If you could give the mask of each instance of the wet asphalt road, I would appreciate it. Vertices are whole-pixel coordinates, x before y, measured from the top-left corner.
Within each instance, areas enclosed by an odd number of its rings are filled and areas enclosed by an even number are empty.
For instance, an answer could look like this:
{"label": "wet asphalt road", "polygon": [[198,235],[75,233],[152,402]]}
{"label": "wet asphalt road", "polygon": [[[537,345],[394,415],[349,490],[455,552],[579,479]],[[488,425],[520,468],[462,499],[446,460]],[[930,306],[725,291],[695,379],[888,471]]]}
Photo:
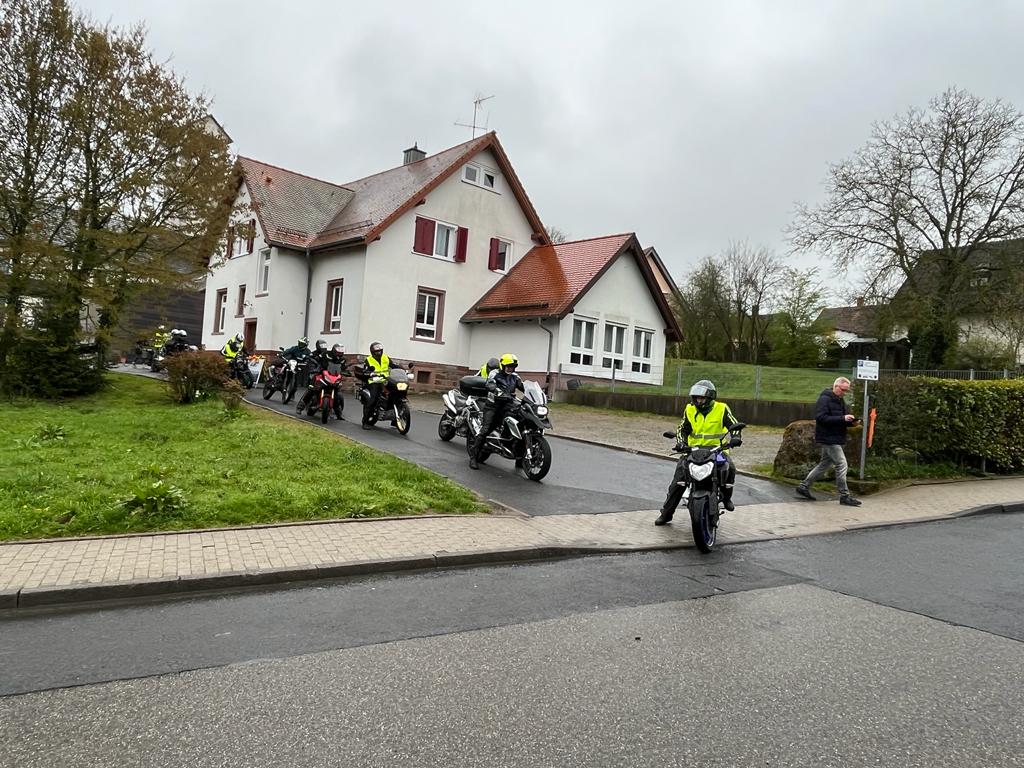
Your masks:
{"label": "wet asphalt road", "polygon": [[[513,462],[492,456],[478,471],[469,470],[465,439],[457,437],[447,443],[437,437],[439,415],[413,410],[411,431],[404,437],[388,424],[364,431],[359,424],[360,406],[354,397],[346,395],[346,421],[338,422],[332,418],[326,427],[379,450],[388,452],[441,474],[477,492],[482,496],[531,515],[603,513],[660,508],[675,467],[670,461],[558,438],[557,429],[547,435],[552,448],[553,457],[551,470],[541,483],[535,483],[516,471]],[[738,477],[734,500],[738,506],[792,500],[792,488],[765,479]],[[289,416],[295,417],[294,404],[282,405],[279,392],[266,402],[256,389],[246,396],[252,402]],[[318,417],[306,419],[312,424],[321,425]]]}
{"label": "wet asphalt road", "polygon": [[285,589],[69,612],[44,612],[0,620],[0,694],[40,691],[0,698],[0,766],[159,765],[437,765],[1008,766],[1024,764],[1024,734],[1018,713],[1024,704],[1024,515],[992,515],[941,522],[723,548],[708,558],[689,550],[359,579]]}

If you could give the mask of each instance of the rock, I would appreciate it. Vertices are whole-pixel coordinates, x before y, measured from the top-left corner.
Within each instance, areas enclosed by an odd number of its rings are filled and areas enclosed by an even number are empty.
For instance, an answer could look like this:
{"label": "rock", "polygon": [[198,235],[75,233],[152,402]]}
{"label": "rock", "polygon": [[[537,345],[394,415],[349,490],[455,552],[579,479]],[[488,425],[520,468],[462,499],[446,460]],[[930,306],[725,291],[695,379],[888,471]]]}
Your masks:
{"label": "rock", "polygon": [[[814,442],[815,424],[814,420],[803,420],[790,423],[785,429],[780,447],[775,458],[773,467],[775,475],[800,480],[820,461],[821,447]],[[847,443],[843,448],[852,472],[859,466],[859,451],[861,427],[849,428],[847,435]],[[834,472],[830,470],[824,479],[834,478]]]}

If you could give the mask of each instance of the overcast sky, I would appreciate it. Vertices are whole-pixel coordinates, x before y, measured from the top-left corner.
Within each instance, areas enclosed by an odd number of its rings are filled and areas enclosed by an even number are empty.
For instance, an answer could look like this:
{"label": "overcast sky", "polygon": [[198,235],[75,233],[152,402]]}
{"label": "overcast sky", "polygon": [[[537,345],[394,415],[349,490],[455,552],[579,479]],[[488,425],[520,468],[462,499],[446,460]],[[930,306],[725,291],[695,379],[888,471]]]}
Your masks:
{"label": "overcast sky", "polygon": [[[1024,28],[1024,2],[856,1],[669,2],[548,0],[354,3],[335,0],[245,0],[78,0],[78,5],[96,20],[120,26],[144,22],[152,51],[214,101],[214,114],[230,133],[238,153],[341,184],[395,166],[413,141],[431,154],[471,138],[471,130],[454,124],[472,122],[474,96],[489,96],[477,121],[496,131],[542,220],[578,239],[633,230],[645,246],[654,245],[677,280],[707,254],[719,253],[732,239],[770,246],[797,266],[823,265],[814,253],[789,257],[784,234],[796,202],[820,200],[828,165],[851,154],[868,139],[872,123],[922,105],[952,84],[1024,108],[1021,32]],[[848,292],[842,279],[835,286],[837,296]]]}

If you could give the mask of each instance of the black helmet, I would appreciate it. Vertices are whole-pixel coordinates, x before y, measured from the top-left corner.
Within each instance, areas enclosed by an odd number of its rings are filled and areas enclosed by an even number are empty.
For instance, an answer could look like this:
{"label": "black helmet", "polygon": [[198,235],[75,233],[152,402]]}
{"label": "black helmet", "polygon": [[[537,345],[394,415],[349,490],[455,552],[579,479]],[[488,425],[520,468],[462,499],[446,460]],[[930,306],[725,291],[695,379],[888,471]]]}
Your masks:
{"label": "black helmet", "polygon": [[384,349],[381,343],[376,341],[371,343],[370,348],[370,355],[376,357],[382,354]]}
{"label": "black helmet", "polygon": [[318,339],[316,342],[316,350],[319,352],[323,352],[327,350],[327,343],[322,339]]}
{"label": "black helmet", "polygon": [[487,360],[486,367],[487,373],[498,369],[500,366],[498,358],[494,357]]}
{"label": "black helmet", "polygon": [[691,388],[689,392],[690,399],[698,411],[706,415],[709,411],[715,400],[717,394],[715,386],[710,380],[698,380]]}
{"label": "black helmet", "polygon": [[331,352],[336,355],[344,355],[344,348],[341,344],[337,343],[331,347]]}

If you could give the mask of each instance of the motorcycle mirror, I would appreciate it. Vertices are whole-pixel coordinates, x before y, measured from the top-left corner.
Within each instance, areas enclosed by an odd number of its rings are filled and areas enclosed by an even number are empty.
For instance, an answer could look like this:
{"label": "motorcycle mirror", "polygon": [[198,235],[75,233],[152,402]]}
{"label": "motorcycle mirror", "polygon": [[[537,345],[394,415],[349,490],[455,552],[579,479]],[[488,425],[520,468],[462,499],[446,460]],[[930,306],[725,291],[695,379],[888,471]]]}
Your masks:
{"label": "motorcycle mirror", "polygon": [[739,432],[746,428],[747,424],[743,423],[738,423],[730,427],[729,431],[738,433]]}

